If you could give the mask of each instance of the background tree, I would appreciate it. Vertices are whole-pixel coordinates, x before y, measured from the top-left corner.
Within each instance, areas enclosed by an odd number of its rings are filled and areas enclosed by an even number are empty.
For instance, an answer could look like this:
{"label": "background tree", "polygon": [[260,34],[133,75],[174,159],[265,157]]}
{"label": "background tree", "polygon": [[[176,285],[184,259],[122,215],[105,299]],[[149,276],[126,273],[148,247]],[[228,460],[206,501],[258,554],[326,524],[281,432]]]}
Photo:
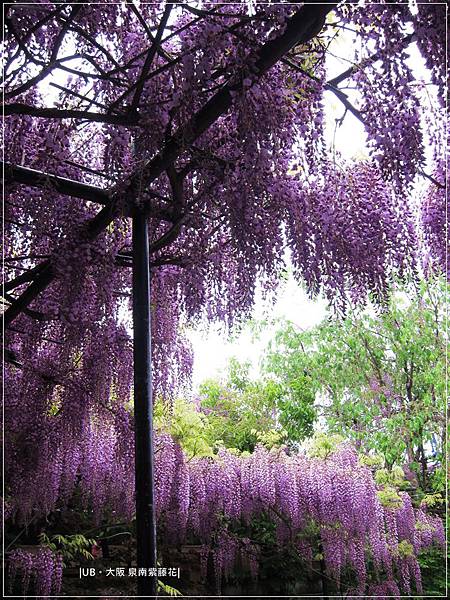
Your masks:
{"label": "background tree", "polygon": [[228,368],[228,372],[224,381],[211,379],[203,382],[199,389],[199,402],[200,410],[206,414],[210,430],[210,435],[214,441],[220,440],[227,448],[235,448],[241,451],[253,451],[257,443],[263,443],[269,447],[279,444],[285,439],[286,433],[278,419],[279,415],[276,410],[279,393],[279,386],[272,381],[254,380],[249,375],[250,364],[240,364],[236,359],[231,359]]}
{"label": "background tree", "polygon": [[286,324],[277,334],[265,359],[265,370],[280,382],[284,405],[301,407],[306,396],[309,409],[330,433],[339,433],[346,439],[352,439],[360,449],[382,453],[388,465],[405,465],[417,476],[423,490],[443,490],[444,477],[441,469],[445,446],[445,360],[447,344],[445,329],[445,299],[448,291],[443,280],[433,283],[424,281],[411,299],[401,289],[381,311],[351,311],[342,319],[328,319],[318,326],[306,332],[299,331],[291,324]]}

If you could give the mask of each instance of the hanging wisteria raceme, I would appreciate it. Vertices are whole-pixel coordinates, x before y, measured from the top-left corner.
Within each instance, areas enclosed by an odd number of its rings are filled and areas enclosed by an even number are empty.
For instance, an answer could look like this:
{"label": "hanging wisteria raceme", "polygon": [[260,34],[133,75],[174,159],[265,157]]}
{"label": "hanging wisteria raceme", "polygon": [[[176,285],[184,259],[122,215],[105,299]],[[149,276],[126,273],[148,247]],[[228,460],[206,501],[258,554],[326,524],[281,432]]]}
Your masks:
{"label": "hanging wisteria raceme", "polygon": [[421,209],[421,216],[426,252],[424,257],[425,269],[437,270],[445,274],[448,280],[450,277],[450,268],[448,262],[448,253],[450,244],[449,231],[449,217],[447,205],[447,200],[448,178],[445,167],[445,163],[441,162],[434,175],[435,179],[439,182],[441,187],[430,185],[422,202]]}
{"label": "hanging wisteria raceme", "polygon": [[[288,454],[282,449],[270,451],[259,445],[250,456],[236,456],[223,449],[216,458],[195,458],[188,461],[178,444],[167,434],[161,432],[156,439],[156,494],[158,525],[162,552],[174,544],[193,542],[202,544],[204,564],[211,555],[218,590],[239,559],[256,577],[260,550],[256,543],[238,535],[236,527],[265,515],[276,524],[278,550],[295,546],[306,566],[312,567],[312,558],[321,547],[327,574],[339,589],[348,585],[348,568],[358,586],[351,591],[356,595],[376,595],[378,589],[391,590],[394,596],[422,591],[420,570],[417,560],[418,553],[434,544],[444,548],[445,538],[442,521],[423,507],[414,510],[408,493],[400,492],[396,504],[384,503],[371,471],[358,462],[358,455],[352,447],[343,445],[325,458],[308,458],[301,454]],[[80,443],[77,474],[78,488],[87,507],[91,507],[98,520],[107,515],[113,515],[115,519],[131,518],[133,502],[133,470],[132,449],[128,450],[130,460],[121,464],[121,477],[117,476],[117,456],[120,443],[112,427],[96,424]],[[18,550],[9,555],[11,572],[20,572],[26,587],[31,576],[44,578],[34,583],[39,586],[50,586],[59,572],[58,560],[47,549],[35,555]],[[67,488],[53,479],[48,480],[48,486],[54,486],[53,507],[47,504],[48,512],[67,500]],[[39,572],[36,565],[48,565]]]}
{"label": "hanging wisteria raceme", "polygon": [[18,581],[22,593],[26,595],[31,588],[38,597],[45,597],[59,594],[61,589],[63,568],[61,554],[53,553],[48,547],[38,547],[36,553],[22,549],[17,549],[11,552],[8,556],[9,593],[13,592],[14,584]]}
{"label": "hanging wisteria raceme", "polygon": [[[190,460],[187,464],[170,438],[166,437],[157,457],[165,462],[158,478],[158,498],[164,499],[159,511],[159,522],[162,531],[180,542],[186,541],[190,536],[204,544],[204,557],[211,553],[218,583],[224,578],[241,555],[245,555],[245,564],[254,563],[259,551],[254,545],[236,535],[232,525],[267,515],[276,523],[279,548],[301,537],[300,556],[312,556],[319,542],[323,549],[324,559],[328,574],[338,586],[346,566],[351,568],[358,583],[358,593],[364,595],[366,591],[368,562],[372,560],[379,583],[409,594],[413,588],[419,593],[422,589],[417,555],[420,550],[433,544],[444,545],[444,531],[441,519],[418,509],[413,509],[409,495],[401,492],[398,505],[394,507],[382,505],[371,471],[358,463],[358,454],[350,447],[345,445],[325,459],[307,458],[299,454],[288,455],[282,450],[270,451],[258,446],[252,455],[239,457],[223,450],[216,459],[203,458]],[[317,526],[318,532],[315,538],[309,533],[311,522]],[[179,526],[188,514],[187,528]],[[172,513],[178,511],[178,520]]]}
{"label": "hanging wisteria raceme", "polygon": [[312,186],[310,191],[296,195],[297,203],[286,201],[288,215],[288,233],[294,266],[300,276],[306,280],[309,290],[316,292],[322,289],[332,303],[340,303],[348,292],[354,302],[362,301],[368,290],[378,299],[383,299],[388,278],[397,276],[403,277],[414,272],[415,231],[412,225],[411,211],[406,200],[395,194],[392,186],[383,179],[378,168],[369,163],[361,163],[357,167],[341,169],[331,164],[327,165],[323,179]]}
{"label": "hanging wisteria raceme", "polygon": [[[99,411],[111,408],[108,397],[113,381],[118,405],[130,399],[130,354],[118,351],[110,361],[116,339],[127,345],[122,322],[130,293],[130,226],[126,219],[118,219],[102,232],[92,233],[98,204],[110,202],[109,193],[90,193],[82,199],[69,195],[46,173],[121,192],[121,178],[137,170],[159,150],[174,129],[181,127],[193,110],[199,109],[217,88],[225,84],[233,71],[237,71],[232,111],[214,124],[150,189],[128,189],[150,207],[150,235],[153,272],[152,288],[154,385],[156,392],[173,393],[187,380],[193,364],[190,349],[180,333],[180,320],[205,314],[210,318],[224,318],[230,322],[252,306],[257,276],[266,272],[274,280],[283,250],[275,198],[261,202],[265,189],[283,173],[289,162],[289,141],[299,131],[317,145],[320,85],[295,71],[292,81],[309,80],[300,95],[281,66],[259,79],[252,70],[256,46],[281,34],[293,7],[274,5],[251,19],[244,4],[232,6],[236,16],[218,14],[225,10],[218,5],[204,19],[179,9],[166,45],[151,53],[153,75],[141,84],[139,79],[147,69],[144,55],[149,33],[135,12],[114,3],[106,6],[42,7],[41,19],[36,8],[16,7],[8,12],[7,87],[6,101],[11,112],[6,124],[7,161],[44,172],[37,187],[28,185],[7,168],[6,175],[11,180],[6,201],[7,301],[13,305],[30,283],[51,271],[50,284],[15,320],[8,332],[8,348],[13,362],[33,370],[40,399],[36,406],[52,405],[56,384],[59,410],[73,429],[81,431],[86,410],[94,400]],[[79,52],[76,65],[61,59],[57,65],[62,83],[53,83],[56,113],[70,117],[64,120],[32,112],[43,107],[42,77],[33,71],[63,51],[64,32]],[[87,120],[71,119],[72,111],[83,114],[83,99],[94,93],[96,111],[105,103],[114,115],[132,101],[134,118],[103,119],[86,110]],[[171,8],[143,4],[144,19],[166,23]],[[13,70],[23,49],[17,41],[23,35],[31,49],[20,69]],[[15,368],[10,375],[13,388],[20,387],[27,377]],[[58,376],[38,382],[41,362]],[[102,46],[101,33],[110,37],[109,49]],[[39,423],[34,417],[35,409],[30,406],[30,423]],[[111,77],[91,74],[97,68],[101,74],[111,71]],[[269,244],[267,236],[269,225],[273,235]],[[135,81],[124,94],[128,80]],[[240,183],[247,173],[247,185]]]}
{"label": "hanging wisteria raceme", "polygon": [[[289,4],[256,5],[255,14],[249,14],[247,3],[225,6],[212,2],[203,10],[144,4],[139,9],[112,3],[100,6],[19,6],[8,9],[6,60],[7,162],[78,181],[97,189],[82,198],[70,196],[50,176],[31,186],[7,168],[6,175],[11,180],[6,204],[7,302],[14,303],[31,281],[49,276],[49,282],[8,330],[8,346],[20,364],[39,359],[30,357],[40,347],[59,364],[60,402],[69,413],[72,394],[66,394],[63,373],[73,371],[74,356],[93,354],[95,337],[88,331],[104,326],[106,318],[111,337],[123,337],[121,322],[129,304],[131,235],[128,219],[117,219],[106,228],[96,228],[98,205],[115,199],[111,215],[128,214],[133,200],[149,208],[152,267],[153,349],[155,389],[165,393],[187,380],[192,362],[189,347],[180,334],[180,323],[203,316],[231,323],[251,311],[258,280],[267,292],[275,288],[283,262],[286,226],[297,272],[313,293],[323,288],[330,297],[353,287],[350,297],[361,302],[368,291],[383,297],[391,274],[404,274],[412,264],[414,247],[404,196],[394,197],[382,178],[388,171],[397,186],[410,181],[422,163],[421,130],[410,70],[404,61],[402,35],[413,17],[406,5],[348,9],[343,16],[367,30],[381,57],[383,80],[402,96],[401,102],[371,104],[370,133],[379,150],[383,176],[370,166],[348,167],[346,177],[329,167],[324,148],[322,94],[326,83],[322,42],[304,42],[263,74],[256,68],[259,48],[282,37],[297,6]],[[184,146],[177,159],[147,186],[140,179],[146,167],[177,131],[188,137],[191,129],[184,127],[220,89],[230,84],[230,108]],[[371,61],[357,72],[367,104],[383,87],[366,84],[377,72]],[[97,344],[98,364],[106,364],[110,346]],[[61,80],[48,83],[46,76],[54,68]],[[43,105],[51,84],[53,104],[50,108]],[[121,401],[129,401],[129,389],[122,383]],[[433,57],[441,41],[437,32],[433,44]],[[375,195],[366,181],[373,178],[377,182]],[[423,16],[421,29],[431,26],[430,18]],[[126,371],[128,356],[116,368]],[[374,199],[377,194],[384,200],[383,210]],[[68,46],[77,48],[76,59],[69,53]],[[21,39],[31,48],[26,54]],[[379,119],[376,110],[387,111]]]}
{"label": "hanging wisteria raceme", "polygon": [[[14,509],[17,519],[26,521],[33,516],[33,511],[46,514],[53,510],[57,498],[67,501],[71,497],[81,462],[84,466],[82,475],[95,487],[96,470],[89,471],[89,457],[104,453],[120,471],[120,465],[132,458],[126,453],[133,441],[132,432],[127,426],[128,419],[123,407],[123,399],[129,397],[130,384],[130,369],[124,369],[126,360],[131,361],[129,339],[124,329],[118,331],[114,322],[110,328],[105,320],[101,326],[90,331],[88,342],[64,360],[68,348],[58,343],[35,347],[34,361],[19,368],[12,367],[16,374],[6,373],[6,382],[9,392],[5,408],[5,419],[8,429],[8,438],[5,448],[9,491],[15,500]],[[97,423],[110,422],[111,436],[103,431],[96,439]],[[117,447],[107,447],[112,434],[117,441]],[[130,495],[117,493],[123,503]],[[24,346],[17,344],[17,353],[21,352]],[[129,485],[124,472],[123,486]],[[102,489],[97,489],[98,494],[102,495]],[[108,354],[102,351],[106,346]]]}
{"label": "hanging wisteria raceme", "polygon": [[[362,98],[360,109],[374,158],[378,161],[386,179],[391,179],[400,190],[412,182],[424,163],[424,150],[420,125],[420,111],[412,83],[414,78],[411,68],[407,62],[408,30],[408,24],[412,17],[407,4],[382,4],[369,4],[362,10],[351,4],[343,5],[341,9],[344,21],[360,27],[366,39],[374,44],[376,50],[375,59],[371,58],[365,54],[358,57],[361,67],[354,70],[353,77],[358,85]],[[365,46],[363,52],[373,52],[373,46]],[[388,96],[392,102],[386,102]]]}
{"label": "hanging wisteria raceme", "polygon": [[448,45],[448,12],[444,3],[440,4],[431,1],[418,3],[417,8],[417,12],[414,19],[414,35],[421,53],[425,60],[427,69],[431,72],[433,82],[438,88],[439,92],[438,96],[443,106],[446,102],[447,94],[446,49]]}
{"label": "hanging wisteria raceme", "polygon": [[[359,53],[358,64],[348,75],[355,80],[360,97],[360,112],[372,151],[372,155],[379,163],[386,179],[392,180],[399,190],[409,186],[418,174],[423,174],[425,166],[424,137],[433,134],[421,127],[421,118],[427,113],[423,109],[424,103],[419,94],[421,78],[415,73],[413,63],[410,59],[411,45],[416,43],[425,60],[428,73],[437,89],[434,93],[441,107],[445,106],[446,98],[446,45],[447,41],[446,26],[447,13],[444,5],[419,3],[411,13],[408,3],[368,3],[363,10],[355,4],[342,4],[339,11],[344,23],[351,27],[357,25],[359,33],[367,42]],[[435,122],[427,127],[445,129],[443,110],[435,113]],[[431,111],[431,95],[425,101]]]}
{"label": "hanging wisteria raceme", "polygon": [[[165,370],[161,380],[167,380],[170,368],[181,356],[188,367],[188,350],[172,336],[183,313],[191,317],[203,311],[210,317],[233,319],[252,306],[256,279],[262,276],[272,288],[281,265],[283,241],[280,203],[289,202],[289,213],[295,212],[311,175],[322,169],[324,153],[322,137],[322,93],[324,86],[324,54],[319,44],[303,44],[261,76],[255,66],[259,46],[282,35],[296,6],[277,4],[257,8],[255,14],[249,16],[247,2],[224,7],[212,2],[205,11],[175,9],[156,4],[142,6],[142,12],[117,5],[44,8],[39,21],[35,9],[23,6],[8,10],[7,23],[10,33],[7,54],[11,68],[24,49],[17,42],[22,34],[32,49],[21,69],[7,71],[7,121],[8,161],[88,183],[136,196],[150,208],[152,251],[154,268],[169,275],[157,277],[153,305],[158,312],[155,331],[164,330],[163,350],[155,338],[155,374]],[[22,277],[25,286],[34,274],[26,272],[41,258],[51,254],[52,277],[57,279],[35,304],[43,302],[44,316],[76,324],[73,335],[82,336],[86,324],[103,312],[115,315],[131,280],[120,253],[130,250],[129,226],[124,220],[100,235],[90,226],[96,205],[60,194],[50,179],[42,189],[13,185],[7,205],[7,237],[14,242],[14,254],[22,258],[7,264],[13,280]],[[346,18],[369,30],[382,59],[386,82],[402,96],[402,102],[376,103],[388,112],[382,119],[370,117],[371,137],[379,141],[382,169],[398,183],[410,181],[422,160],[421,137],[413,86],[406,85],[412,77],[403,57],[400,37],[412,18],[406,6],[394,8],[388,5],[363,11],[348,9]],[[138,173],[185,123],[226,83],[233,81],[231,108],[192,142],[187,143],[181,156],[149,187],[138,182],[129,188],[124,176]],[[54,83],[55,108],[46,109],[41,91],[47,59],[64,53],[62,25],[71,45],[78,47],[77,64],[71,56],[57,59],[55,66],[65,83]],[[333,267],[331,271],[312,274],[298,270],[317,289],[317,275],[325,286],[335,278],[339,289],[343,275]],[[369,103],[373,86],[366,85],[373,64],[359,70],[363,94]],[[143,23],[155,23],[156,35],[165,41],[146,52],[149,34]],[[285,172],[298,169],[303,173],[301,189]],[[183,277],[179,272],[197,263],[197,267]],[[171,295],[177,295],[177,305],[165,303]],[[170,361],[157,361],[173,349]],[[103,47],[100,32],[110,40]],[[85,104],[95,106],[94,114]]]}

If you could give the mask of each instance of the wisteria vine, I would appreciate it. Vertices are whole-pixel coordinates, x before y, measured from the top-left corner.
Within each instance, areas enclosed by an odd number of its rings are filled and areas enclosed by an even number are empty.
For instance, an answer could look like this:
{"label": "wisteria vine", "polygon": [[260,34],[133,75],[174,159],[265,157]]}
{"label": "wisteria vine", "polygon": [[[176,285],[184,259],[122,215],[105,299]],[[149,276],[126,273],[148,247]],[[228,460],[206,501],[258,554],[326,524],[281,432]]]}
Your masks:
{"label": "wisteria vine", "polygon": [[[347,591],[353,595],[393,595],[422,593],[421,576],[417,556],[420,551],[433,545],[444,546],[445,538],[441,519],[426,511],[425,507],[414,509],[407,492],[400,492],[393,501],[385,502],[369,468],[360,462],[354,448],[344,444],[325,458],[309,458],[299,453],[287,454],[284,449],[270,450],[259,445],[251,455],[241,457],[222,449],[216,458],[195,458],[188,461],[180,447],[168,434],[160,433],[156,440],[156,499],[161,552],[175,544],[201,543],[204,569],[211,555],[218,591],[238,560],[247,565],[253,576],[257,576],[260,551],[257,542],[238,536],[234,527],[238,524],[250,524],[252,520],[265,514],[276,524],[276,543],[280,552],[285,546],[295,548],[306,568],[311,568],[319,546],[322,550],[327,574],[338,588],[345,584],[344,572],[350,567],[358,587]],[[84,457],[76,456],[79,486],[86,508],[90,507],[99,521],[104,511],[110,511],[118,519],[131,519],[133,500],[133,461],[117,464],[113,455],[121,443],[108,428],[92,428],[90,439],[80,440],[80,447],[85,453]],[[20,572],[23,586],[28,587],[31,578],[35,577],[35,585],[47,593],[61,582],[60,559],[46,548],[32,555],[20,549],[9,554],[10,576]],[[43,510],[50,512],[67,501],[66,480],[61,477],[59,482],[53,479],[53,506],[48,502]],[[35,490],[29,490],[28,494],[40,494]],[[28,505],[37,505],[36,499]]]}

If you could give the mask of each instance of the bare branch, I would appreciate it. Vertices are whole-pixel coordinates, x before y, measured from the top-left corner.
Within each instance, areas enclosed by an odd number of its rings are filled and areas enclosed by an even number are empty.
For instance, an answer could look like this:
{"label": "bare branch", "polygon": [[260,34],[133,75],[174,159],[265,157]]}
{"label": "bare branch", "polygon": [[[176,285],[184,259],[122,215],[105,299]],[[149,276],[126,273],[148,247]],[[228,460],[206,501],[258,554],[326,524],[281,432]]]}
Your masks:
{"label": "bare branch", "polygon": [[[39,311],[28,309],[30,308],[24,308],[23,313],[31,318],[32,318],[39,321],[43,321],[48,320],[48,317],[43,313]],[[4,291],[3,297],[11,304],[13,304],[16,300],[16,298],[5,292]]]}
{"label": "bare branch", "polygon": [[71,12],[66,21],[64,25],[56,38],[51,54],[50,59],[50,64],[56,61],[58,56],[59,50],[67,33],[70,24],[75,18],[80,11],[82,7],[81,5],[73,6]]}
{"label": "bare branch", "polygon": [[3,284],[3,289],[7,292],[12,290],[23,284],[34,280],[44,267],[45,263],[41,263],[28,270],[20,275],[9,281],[5,281]]}
{"label": "bare branch", "polygon": [[123,115],[119,115],[96,113],[87,111],[70,109],[46,108],[36,107],[20,103],[3,105],[5,116],[19,114],[23,114],[38,117],[52,119],[66,119],[70,118],[95,122],[106,123],[125,126],[134,126],[139,124],[139,115],[135,114]]}
{"label": "bare branch", "polygon": [[[362,64],[355,64],[350,67],[345,71],[327,82],[331,86],[335,87],[343,81],[347,79],[363,68],[363,67],[380,59],[380,52],[377,52],[363,61]],[[409,45],[414,39],[414,32],[404,37],[400,42],[401,47]]]}
{"label": "bare branch", "polygon": [[140,79],[136,87],[130,109],[131,113],[137,109],[142,92],[144,87],[145,79],[153,61],[159,46],[168,20],[173,6],[172,4],[166,4],[155,38],[152,45],[149,50],[143,66]]}
{"label": "bare branch", "polygon": [[346,93],[328,83],[324,87],[325,89],[334,93],[336,97],[340,100],[346,109],[350,112],[365,126],[364,118],[359,110],[354,107],[352,103],[348,99],[348,97]]}
{"label": "bare branch", "polygon": [[[126,0],[127,3],[132,11],[136,16],[141,25],[145,31],[148,37],[152,44],[156,43],[155,42],[155,38],[145,20],[135,5],[131,0]],[[166,60],[171,60],[172,58],[161,46],[161,41],[157,46],[157,51],[160,56]]]}
{"label": "bare branch", "polygon": [[50,81],[49,85],[64,92],[69,95],[76,97],[83,101],[87,101],[91,105],[95,105],[102,109],[106,111],[107,107],[93,99],[86,96],[78,93],[66,87],[60,85]]}

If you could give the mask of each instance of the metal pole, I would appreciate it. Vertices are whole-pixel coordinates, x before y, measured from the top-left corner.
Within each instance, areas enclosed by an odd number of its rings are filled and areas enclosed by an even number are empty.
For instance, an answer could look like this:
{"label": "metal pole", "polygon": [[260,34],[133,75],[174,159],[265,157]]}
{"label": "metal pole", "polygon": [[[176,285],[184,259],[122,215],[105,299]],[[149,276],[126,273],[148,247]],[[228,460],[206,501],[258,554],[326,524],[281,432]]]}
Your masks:
{"label": "metal pole", "polygon": [[[135,426],[135,473],[137,568],[157,568],[156,541],[156,520],[154,496],[154,464],[152,404],[150,290],[149,252],[147,216],[140,212],[134,215],[132,219],[133,265],[133,319],[134,341],[134,404]],[[138,575],[137,596],[156,596],[157,577],[144,577]]]}

